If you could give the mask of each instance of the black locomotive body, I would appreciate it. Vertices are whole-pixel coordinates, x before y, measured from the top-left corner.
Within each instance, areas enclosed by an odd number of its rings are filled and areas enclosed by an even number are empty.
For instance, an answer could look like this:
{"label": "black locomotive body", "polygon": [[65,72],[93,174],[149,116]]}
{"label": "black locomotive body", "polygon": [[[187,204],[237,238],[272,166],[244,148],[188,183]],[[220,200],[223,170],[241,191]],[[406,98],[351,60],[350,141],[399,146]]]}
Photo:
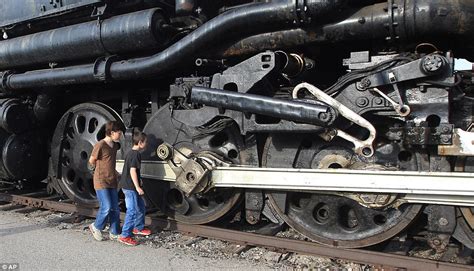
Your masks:
{"label": "black locomotive body", "polygon": [[[414,221],[428,232],[430,244],[439,249],[453,236],[467,247],[474,248],[473,187],[453,187],[451,191],[466,191],[454,194],[433,191],[443,183],[436,181],[426,194],[402,186],[404,172],[416,181],[423,177],[440,179],[444,176],[468,180],[474,165],[473,126],[473,68],[454,68],[458,58],[474,59],[474,0],[293,0],[254,1],[244,0],[1,0],[0,5],[0,142],[2,150],[0,173],[2,187],[29,185],[43,179],[49,188],[84,205],[95,206],[96,198],[87,161],[93,145],[104,136],[104,124],[109,120],[120,120],[127,127],[121,147],[122,156],[128,149],[133,127],[138,127],[149,135],[149,145],[144,154],[144,174],[148,202],[179,221],[200,224],[228,218],[227,214],[242,210],[247,224],[286,223],[311,239],[331,246],[360,247],[374,245],[403,232]],[[273,169],[294,168],[295,188],[272,179],[265,187],[261,181],[233,173],[238,183],[232,185],[218,180],[219,172],[240,167],[251,175],[254,169],[266,169],[257,176],[269,176]],[[355,173],[402,174],[389,185],[373,187],[362,186],[363,176],[357,179]],[[312,178],[306,186],[296,181],[304,172],[330,174],[323,179]],[[339,187],[354,175],[354,187],[350,189],[322,189],[321,183],[332,183]]]}

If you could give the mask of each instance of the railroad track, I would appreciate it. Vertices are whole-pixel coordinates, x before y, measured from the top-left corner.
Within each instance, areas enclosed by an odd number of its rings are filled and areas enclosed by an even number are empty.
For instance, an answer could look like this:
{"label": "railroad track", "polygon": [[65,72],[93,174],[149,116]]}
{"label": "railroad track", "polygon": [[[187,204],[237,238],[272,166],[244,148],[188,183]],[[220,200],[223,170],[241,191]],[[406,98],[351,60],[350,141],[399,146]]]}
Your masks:
{"label": "railroad track", "polygon": [[[220,228],[212,226],[194,225],[183,224],[170,219],[166,219],[152,214],[146,215],[146,225],[164,230],[175,231],[201,238],[205,238],[216,239],[237,244],[244,247],[252,246],[263,247],[273,250],[299,253],[308,255],[338,259],[359,263],[372,265],[378,270],[474,270],[474,266],[451,263],[387,253],[378,252],[361,249],[347,249],[328,247],[312,242],[283,238]],[[90,217],[95,217],[96,213],[95,209],[80,206],[68,201],[58,201],[58,197],[54,196],[45,196],[45,193],[37,192],[30,194],[22,194],[0,193],[0,202],[23,206],[30,208],[43,209],[67,213],[74,213],[81,216]],[[123,220],[124,213],[121,214]]]}

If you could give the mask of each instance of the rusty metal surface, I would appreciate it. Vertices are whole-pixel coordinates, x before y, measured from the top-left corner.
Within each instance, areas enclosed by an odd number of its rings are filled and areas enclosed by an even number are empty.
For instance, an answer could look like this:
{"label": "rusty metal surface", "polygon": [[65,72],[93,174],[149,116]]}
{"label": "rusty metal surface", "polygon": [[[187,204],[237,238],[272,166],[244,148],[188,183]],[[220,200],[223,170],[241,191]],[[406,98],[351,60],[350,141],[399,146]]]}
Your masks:
{"label": "rusty metal surface", "polygon": [[[182,224],[175,221],[151,216],[146,216],[146,224],[166,230],[177,231],[198,236],[223,240],[236,243],[289,251],[303,254],[319,256],[375,265],[386,270],[398,270],[402,269],[413,270],[474,270],[474,266],[467,266],[458,264],[439,262],[431,260],[377,252],[364,250],[346,249],[341,249],[329,247],[310,242],[261,235],[207,226]],[[15,195],[2,193],[0,196],[0,201],[64,212],[74,212],[80,215],[94,217],[96,213],[95,209],[86,208],[73,204],[19,195]],[[123,220],[124,213],[120,214]]]}
{"label": "rusty metal surface", "polygon": [[460,208],[460,210],[469,226],[472,228],[470,229],[474,229],[474,216],[473,209],[471,208]]}

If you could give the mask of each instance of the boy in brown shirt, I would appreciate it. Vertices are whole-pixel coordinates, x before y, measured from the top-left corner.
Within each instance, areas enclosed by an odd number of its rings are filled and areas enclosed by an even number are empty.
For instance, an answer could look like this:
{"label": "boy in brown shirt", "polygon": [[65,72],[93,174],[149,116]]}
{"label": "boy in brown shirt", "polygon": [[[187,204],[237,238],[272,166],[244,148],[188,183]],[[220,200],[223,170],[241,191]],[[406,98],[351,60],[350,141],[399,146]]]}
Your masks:
{"label": "boy in brown shirt", "polygon": [[90,157],[89,162],[95,169],[93,178],[94,188],[96,192],[99,203],[99,209],[97,213],[96,220],[89,227],[95,239],[99,241],[103,240],[102,232],[108,220],[110,223],[110,239],[114,240],[118,239],[120,232],[120,212],[118,202],[118,185],[117,181],[118,177],[118,173],[115,169],[116,163],[116,154],[119,148],[119,141],[122,134],[122,123],[115,121],[110,121],[105,126],[106,137],[95,145]]}

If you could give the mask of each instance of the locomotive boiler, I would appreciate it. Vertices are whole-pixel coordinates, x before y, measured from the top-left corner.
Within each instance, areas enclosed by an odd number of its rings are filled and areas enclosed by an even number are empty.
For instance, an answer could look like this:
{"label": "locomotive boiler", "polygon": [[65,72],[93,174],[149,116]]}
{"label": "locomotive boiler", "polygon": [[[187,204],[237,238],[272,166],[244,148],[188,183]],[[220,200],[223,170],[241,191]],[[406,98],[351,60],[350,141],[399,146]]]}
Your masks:
{"label": "locomotive boiler", "polygon": [[0,139],[1,150],[0,173],[2,186],[25,186],[44,180],[50,190],[68,197],[80,205],[95,206],[97,202],[87,162],[93,145],[104,137],[104,124],[111,120],[121,121],[127,129],[121,142],[121,156],[129,150],[134,127],[142,129],[149,138],[142,170],[148,204],[182,223],[203,224],[226,219],[240,210],[243,220],[252,225],[287,224],[306,237],[329,246],[353,248],[370,246],[415,230],[424,233],[431,247],[442,250],[452,238],[474,250],[474,135],[473,116],[474,86],[472,66],[459,67],[460,58],[467,63],[474,58],[474,1],[463,0],[160,0],[4,0],[0,2]]}

